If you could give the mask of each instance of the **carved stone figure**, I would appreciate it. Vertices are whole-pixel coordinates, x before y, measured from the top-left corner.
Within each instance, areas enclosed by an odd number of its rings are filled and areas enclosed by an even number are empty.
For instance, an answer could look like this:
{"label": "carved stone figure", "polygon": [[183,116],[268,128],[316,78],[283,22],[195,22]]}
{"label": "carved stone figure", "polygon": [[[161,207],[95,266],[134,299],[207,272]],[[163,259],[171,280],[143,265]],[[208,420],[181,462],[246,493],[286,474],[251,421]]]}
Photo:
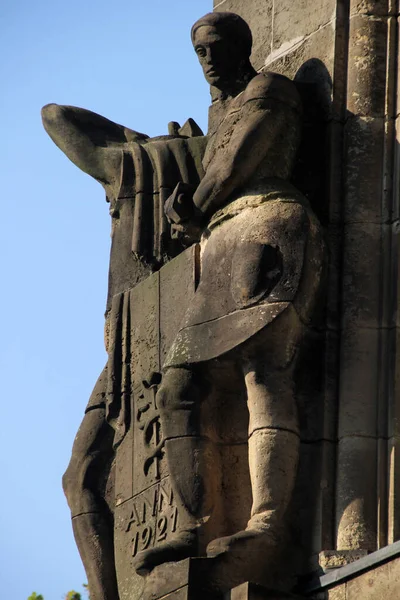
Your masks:
{"label": "carved stone figure", "polygon": [[[285,537],[285,514],[294,489],[299,453],[299,428],[295,392],[297,362],[307,339],[317,324],[317,307],[323,286],[325,249],[320,226],[303,195],[289,183],[300,139],[303,108],[296,87],[288,78],[272,73],[257,74],[249,62],[253,37],[246,23],[237,14],[220,12],[208,14],[193,25],[192,40],[207,82],[221,92],[227,109],[215,133],[205,139],[192,122],[181,129],[172,124],[170,137],[151,139],[81,109],[51,105],[42,109],[45,126],[53,140],[77,165],[102,183],[111,202],[114,234],[110,265],[108,363],[96,386],[76,442],[64,484],[73,517],[75,535],[87,572],[93,600],[118,598],[112,530],[113,496],[104,493],[114,455],[125,444],[135,418],[135,432],[143,431],[145,445],[154,442],[153,450],[144,455],[142,475],[154,466],[154,477],[144,489],[154,490],[154,505],[134,490],[127,517],[118,517],[127,535],[140,525],[132,539],[131,568],[144,577],[164,563],[206,555],[210,569],[217,568],[216,589],[221,592],[245,581],[266,584]],[[186,247],[192,247],[169,264],[181,277],[181,298],[185,293],[189,269],[193,267],[194,289],[178,322],[158,360],[146,362],[141,326],[151,345],[151,303],[143,302],[143,311],[150,311],[141,321],[137,312],[150,287],[158,286],[152,297],[160,297],[170,266],[161,266]],[[157,516],[164,497],[174,511],[167,518],[174,524],[168,537],[166,512]],[[146,506],[152,508],[158,535],[146,523]],[[159,319],[157,331],[168,331],[168,310]],[[245,463],[230,459],[239,447],[248,454]],[[241,486],[247,490],[252,504],[239,501]],[[170,320],[176,322],[178,307],[169,302]],[[166,457],[167,470],[160,474],[157,460]],[[144,500],[141,515],[134,501],[137,496]],[[161,485],[169,476],[171,495]],[[119,592],[128,598],[127,588],[121,583]],[[229,472],[237,461],[237,476]],[[129,252],[136,262],[124,260]],[[160,269],[159,279],[149,273]]]}
{"label": "carved stone figure", "polygon": [[[225,556],[229,563],[240,558],[249,562],[265,562],[276,551],[282,534],[283,518],[293,490],[299,449],[299,430],[294,392],[294,370],[301,343],[312,324],[323,274],[324,246],[319,225],[305,198],[288,182],[300,140],[301,102],[294,84],[285,77],[271,73],[257,75],[250,63],[251,34],[246,23],[233,13],[211,13],[199,20],[192,28],[192,41],[208,83],[220,89],[229,101],[227,111],[214,136],[209,140],[203,162],[205,174],[191,199],[186,190],[167,201],[166,212],[174,229],[180,232],[187,244],[195,240],[201,229],[201,274],[196,294],[165,362],[163,379],[157,396],[172,486],[188,512],[187,525],[172,541],[140,553],[136,560],[137,571],[146,573],[159,563],[198,555],[197,529],[211,516],[215,499],[219,466],[201,416],[201,404],[220,382],[219,363],[229,364],[228,373],[239,372],[246,390],[249,415],[249,461],[253,504],[246,529],[211,541],[207,547],[207,557]],[[178,214],[174,206],[188,205],[187,216]]]}

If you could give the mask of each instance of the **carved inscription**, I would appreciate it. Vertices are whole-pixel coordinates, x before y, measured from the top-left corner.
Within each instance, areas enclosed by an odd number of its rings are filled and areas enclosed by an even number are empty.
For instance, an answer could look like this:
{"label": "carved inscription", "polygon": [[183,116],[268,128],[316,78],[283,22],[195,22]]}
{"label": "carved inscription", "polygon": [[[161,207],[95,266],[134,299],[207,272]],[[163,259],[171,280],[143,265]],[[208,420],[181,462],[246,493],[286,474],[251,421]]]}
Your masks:
{"label": "carved inscription", "polygon": [[163,442],[161,430],[160,418],[156,402],[156,397],[158,386],[161,380],[161,374],[154,372],[149,379],[142,382],[141,385],[136,387],[134,393],[136,400],[136,417],[137,425],[142,434],[143,462],[142,466],[145,477],[149,476],[151,469],[153,477],[157,480],[160,480],[160,472],[159,463],[163,454]]}
{"label": "carved inscription", "polygon": [[147,490],[137,495],[132,501],[131,509],[126,522],[125,529],[126,534],[131,535],[131,555],[135,556],[139,551],[144,550],[166,540],[172,534],[176,531],[178,520],[178,509],[174,501],[173,495],[168,477],[159,482]]}

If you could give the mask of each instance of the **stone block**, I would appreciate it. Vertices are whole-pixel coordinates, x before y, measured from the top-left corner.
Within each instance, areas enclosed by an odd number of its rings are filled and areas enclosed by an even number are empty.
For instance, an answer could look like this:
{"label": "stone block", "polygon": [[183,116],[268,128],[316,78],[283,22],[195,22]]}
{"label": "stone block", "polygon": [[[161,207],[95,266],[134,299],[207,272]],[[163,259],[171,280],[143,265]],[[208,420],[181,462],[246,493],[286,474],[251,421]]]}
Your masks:
{"label": "stone block", "polygon": [[135,600],[141,598],[144,584],[143,578],[136,574],[132,564],[133,558],[133,549],[134,537],[129,530],[130,507],[127,502],[115,507],[114,520],[114,548],[115,560],[118,571],[118,588],[120,600]]}
{"label": "stone block", "polygon": [[347,582],[346,586],[347,596],[347,600],[358,600],[362,598],[362,600],[385,600],[397,598],[399,594],[400,582],[400,561],[393,561],[369,571],[366,573]]}
{"label": "stone block", "polygon": [[166,264],[160,271],[160,344],[161,366],[168,352],[177,333],[187,308],[190,304],[194,296],[196,284],[196,273],[198,269],[199,253],[199,246],[196,244],[182,253],[172,261]]}
{"label": "stone block", "polygon": [[383,16],[392,15],[396,14],[396,0],[351,0],[350,5],[350,15],[362,14],[363,15],[370,15]]}
{"label": "stone block", "polygon": [[119,210],[119,218],[114,218],[112,221],[113,230],[111,244],[108,287],[107,306],[107,310],[110,309],[113,296],[118,293],[131,288],[151,274],[151,267],[132,252],[132,235],[134,219],[134,198],[126,199],[120,203]]}
{"label": "stone block", "polygon": [[349,328],[343,330],[341,340],[341,373],[339,387],[339,438],[350,435],[377,436],[377,425],[376,421],[378,393],[379,355],[379,331],[375,329]]}
{"label": "stone block", "polygon": [[363,549],[374,552],[377,548],[377,439],[359,436],[345,437],[339,441],[337,471],[336,513],[337,550],[352,550]]}
{"label": "stone block", "polygon": [[243,2],[235,0],[225,0],[214,3],[214,10],[219,11],[228,11],[237,13],[246,20],[250,27],[253,35],[253,49],[251,59],[253,65],[256,70],[260,70],[264,63],[266,57],[271,52],[272,36],[272,12],[273,0],[253,0],[250,2]]}
{"label": "stone block", "polygon": [[361,327],[376,328],[380,326],[380,301],[382,293],[381,280],[383,263],[382,262],[382,239],[390,233],[388,227],[375,224],[346,224],[344,231],[343,247],[342,298],[343,305],[342,312],[342,329]]}
{"label": "stone block", "polygon": [[384,118],[357,117],[349,119],[345,126],[345,189],[344,218],[345,222],[371,222],[378,223],[388,221],[390,206],[384,205],[383,186],[384,163],[386,127]]}
{"label": "stone block", "polygon": [[[196,559],[188,559],[178,562],[166,563],[155,568],[146,578],[143,596],[143,600],[158,600],[166,598],[170,600],[202,600],[206,598],[210,600],[300,600],[299,596],[283,591],[277,591],[246,581],[231,586],[224,581],[226,577],[222,563],[215,559],[200,558]],[[243,561],[237,563],[236,573],[240,580],[240,571],[244,568]]]}
{"label": "stone block", "polygon": [[347,600],[346,588],[346,584],[342,584],[344,585],[341,585],[336,588],[330,590],[329,589],[327,599],[325,595],[324,600]]}
{"label": "stone block", "polygon": [[134,385],[139,385],[144,380],[148,380],[152,373],[160,371],[159,326],[159,274],[155,273],[131,291],[131,307],[132,355],[131,360],[134,367]]}
{"label": "stone block", "polygon": [[[331,25],[318,31],[309,37],[301,38],[295,43],[285,46],[279,50],[275,50],[268,55],[265,59],[263,70],[278,72],[298,81],[304,80],[305,71],[309,69],[308,81],[315,80],[318,86],[331,91],[333,76],[335,68],[335,30]],[[328,103],[324,117],[327,119],[335,115],[333,108]],[[336,76],[342,80],[344,74],[335,69]]]}
{"label": "stone block", "polygon": [[273,52],[284,52],[286,48],[290,47],[309,37],[316,32],[321,30],[325,27],[332,27],[336,16],[336,0],[318,0],[312,3],[307,0],[297,0],[295,7],[290,0],[282,0],[274,3],[273,28],[273,43],[272,48]]}
{"label": "stone block", "polygon": [[117,506],[128,500],[132,497],[133,493],[133,428],[129,428],[124,438],[118,448],[117,453],[115,477],[115,505]]}
{"label": "stone block", "polygon": [[325,571],[339,568],[354,562],[366,556],[369,553],[365,550],[356,550],[346,550],[338,551],[334,550],[321,552],[319,556],[321,566]]}
{"label": "stone block", "polygon": [[388,31],[388,20],[382,17],[355,15],[350,20],[349,58],[348,63],[348,109],[353,115],[372,117],[385,117],[385,102],[387,86],[387,53]]}
{"label": "stone block", "polygon": [[299,596],[289,593],[273,591],[257,585],[248,582],[236,587],[223,596],[223,600],[296,600],[300,600]]}

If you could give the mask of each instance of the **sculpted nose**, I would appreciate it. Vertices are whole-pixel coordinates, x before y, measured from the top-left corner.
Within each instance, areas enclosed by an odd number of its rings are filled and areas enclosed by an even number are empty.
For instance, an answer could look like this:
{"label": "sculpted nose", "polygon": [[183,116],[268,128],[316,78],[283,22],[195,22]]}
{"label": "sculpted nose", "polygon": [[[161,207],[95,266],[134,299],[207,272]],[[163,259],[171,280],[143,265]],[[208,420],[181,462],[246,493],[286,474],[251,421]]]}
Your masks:
{"label": "sculpted nose", "polygon": [[210,48],[209,47],[206,51],[205,61],[208,65],[211,64],[212,60],[212,53]]}

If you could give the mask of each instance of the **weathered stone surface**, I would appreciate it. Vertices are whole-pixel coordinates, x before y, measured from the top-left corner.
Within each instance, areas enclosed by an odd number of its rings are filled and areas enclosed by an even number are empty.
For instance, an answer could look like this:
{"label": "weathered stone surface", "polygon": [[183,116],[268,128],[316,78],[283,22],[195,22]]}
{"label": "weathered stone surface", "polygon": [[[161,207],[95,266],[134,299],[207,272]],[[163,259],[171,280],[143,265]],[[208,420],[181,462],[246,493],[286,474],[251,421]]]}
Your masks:
{"label": "weathered stone surface", "polygon": [[[164,362],[178,330],[184,317],[184,308],[190,305],[193,299],[197,283],[199,266],[199,255],[200,249],[197,244],[188,249],[175,259],[173,264],[167,264],[160,272],[160,305],[159,309],[160,327],[160,360],[162,365]],[[174,310],[170,309],[174,306]]]}
{"label": "weathered stone surface", "polygon": [[265,58],[264,68],[273,71],[283,73],[290,78],[294,78],[301,67],[309,60],[317,58],[322,62],[328,71],[331,77],[333,73],[334,51],[333,45],[334,37],[334,31],[330,28],[324,28],[313,35],[309,38],[304,39],[280,52],[273,52]]}
{"label": "weathered stone surface", "polygon": [[349,564],[363,557],[367,556],[367,550],[356,550],[328,551],[324,551],[320,553],[320,563],[321,567],[325,570],[336,569]]}
{"label": "weathered stone surface", "polygon": [[353,436],[340,439],[338,449],[336,507],[337,550],[351,550],[364,549],[372,552],[377,549],[377,500],[376,496],[377,482],[377,440],[371,437]]}
{"label": "weathered stone surface", "polygon": [[339,390],[340,397],[339,418],[339,425],[338,429],[340,437],[352,435],[377,436],[377,424],[376,420],[378,395],[379,353],[379,329],[347,327],[341,334],[341,354],[342,366]]}
{"label": "weathered stone surface", "polygon": [[346,590],[346,584],[339,586],[338,587],[331,590],[329,590],[327,600],[349,600],[347,599]]}
{"label": "weathered stone surface", "polygon": [[321,441],[301,444],[299,469],[294,497],[292,503],[291,512],[293,516],[291,520],[291,542],[294,547],[302,549],[295,555],[297,573],[304,574],[314,571],[318,569],[318,557],[321,547],[332,547],[332,521],[334,513],[334,501],[336,444],[332,442]]}
{"label": "weathered stone surface", "polygon": [[385,140],[386,130],[384,118],[357,117],[349,119],[345,126],[346,146],[346,161],[345,165],[346,187],[346,198],[344,212],[344,221],[349,222],[370,222],[379,223],[387,221],[390,207],[384,204],[382,181],[384,164]]}
{"label": "weathered stone surface", "polygon": [[350,21],[350,33],[348,87],[348,108],[353,115],[372,117],[384,117],[386,108],[385,101],[387,86],[387,58],[388,22],[386,18],[358,15],[352,17]]}
{"label": "weathered stone surface", "polygon": [[358,600],[362,597],[362,600],[386,600],[389,598],[397,598],[400,586],[400,561],[397,559],[379,567],[346,583],[346,600]]}
{"label": "weathered stone surface", "polygon": [[[300,79],[305,66],[311,62],[311,69],[316,69],[317,76],[318,88],[331,89],[334,72],[335,55],[334,51],[335,31],[332,27],[325,27],[310,37],[300,40],[280,53],[275,51],[266,57],[263,69],[281,73],[293,79]],[[325,118],[329,118],[337,114],[334,112],[335,106],[325,103]]]}
{"label": "weathered stone surface", "polygon": [[350,14],[352,15],[356,14],[384,16],[397,13],[397,9],[395,0],[351,0],[350,5]]}
{"label": "weathered stone surface", "polygon": [[273,38],[272,51],[278,53],[283,54],[291,47],[300,43],[325,27],[330,28],[334,27],[334,23],[336,15],[336,0],[319,0],[311,5],[307,0],[298,0],[295,9],[290,0],[281,0],[274,3],[273,28]]}
{"label": "weathered stone surface", "polygon": [[273,20],[272,11],[273,0],[252,0],[250,10],[249,6],[236,0],[224,0],[223,2],[219,2],[213,7],[218,11],[230,11],[240,15],[247,21],[252,31],[253,37],[253,47],[251,59],[253,65],[257,71],[262,68],[265,60],[271,51],[272,39],[272,24]]}
{"label": "weathered stone surface", "polygon": [[389,227],[382,227],[378,224],[362,223],[355,223],[345,226],[343,240],[344,263],[343,267],[342,292],[345,299],[345,303],[342,318],[342,329],[359,327],[376,328],[380,326],[380,302],[382,290],[378,284],[380,278],[382,263],[382,248],[383,242],[382,237],[389,234]]}
{"label": "weathered stone surface", "polygon": [[115,497],[115,507],[130,499],[133,494],[133,454],[132,450],[134,441],[133,436],[133,428],[130,428],[121,443],[118,450],[118,460],[116,464],[115,485],[114,495]]}

